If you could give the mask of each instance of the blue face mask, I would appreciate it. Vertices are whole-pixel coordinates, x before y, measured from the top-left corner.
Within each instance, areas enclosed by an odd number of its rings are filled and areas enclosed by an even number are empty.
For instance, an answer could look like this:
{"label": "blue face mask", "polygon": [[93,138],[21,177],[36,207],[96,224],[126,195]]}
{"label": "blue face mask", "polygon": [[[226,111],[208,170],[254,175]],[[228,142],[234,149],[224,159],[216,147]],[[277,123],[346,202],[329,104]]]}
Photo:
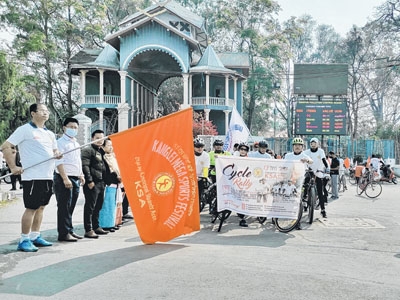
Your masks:
{"label": "blue face mask", "polygon": [[78,131],[78,130],[70,128],[66,128],[65,133],[67,135],[70,137],[75,137],[77,135]]}

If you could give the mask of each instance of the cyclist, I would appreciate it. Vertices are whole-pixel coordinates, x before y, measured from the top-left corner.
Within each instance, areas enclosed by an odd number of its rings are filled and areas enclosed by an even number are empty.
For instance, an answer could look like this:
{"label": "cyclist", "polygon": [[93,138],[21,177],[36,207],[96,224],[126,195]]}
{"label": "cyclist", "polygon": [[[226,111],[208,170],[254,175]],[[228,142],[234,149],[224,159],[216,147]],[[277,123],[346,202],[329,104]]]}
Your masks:
{"label": "cyclist", "polygon": [[234,156],[244,157],[248,157],[249,147],[247,143],[243,142],[238,145],[238,153]]}
{"label": "cyclist", "polygon": [[[312,164],[313,160],[307,155],[303,152],[304,143],[303,139],[299,137],[295,137],[292,141],[293,152],[290,152],[286,154],[285,153],[284,160],[290,160],[292,161],[299,160],[305,164],[306,165],[306,169],[308,168],[308,164]],[[309,182],[310,178],[305,178],[305,184]],[[301,229],[300,225],[300,221],[297,226],[297,229]],[[307,210],[307,208],[305,205],[304,210]],[[305,197],[306,193],[302,196]],[[306,205],[306,201],[305,204]]]}
{"label": "cyclist", "polygon": [[302,138],[297,137],[292,140],[293,152],[288,152],[290,153],[285,154],[284,159],[287,160],[299,160],[304,163],[308,164],[312,164],[313,160],[307,155],[303,152],[304,142]]}
{"label": "cyclist", "polygon": [[210,165],[209,176],[213,183],[217,182],[216,181],[215,161],[216,158],[220,155],[226,156],[230,156],[232,154],[228,151],[223,151],[222,148],[224,144],[224,142],[220,139],[216,139],[213,143],[214,150],[209,152],[210,161]]}
{"label": "cyclist", "polygon": [[200,180],[205,177],[207,178],[208,176],[208,171],[210,167],[210,159],[209,155],[204,149],[205,144],[203,139],[199,138],[195,138],[194,141],[194,151],[196,168],[196,172],[198,179],[199,205],[200,203],[201,195],[203,192],[205,188],[205,184],[203,180]]}
{"label": "cyclist", "polygon": [[[237,156],[242,157],[248,157],[249,147],[247,143],[243,142],[238,145],[239,155]],[[238,215],[241,220],[240,219],[239,226],[245,227],[248,227],[248,225],[245,219],[244,220],[245,215],[243,214],[238,213],[237,215]]]}
{"label": "cyclist", "polygon": [[268,145],[266,141],[264,140],[263,140],[258,143],[258,151],[253,151],[248,154],[249,157],[260,158],[272,158],[272,156],[271,155],[267,153]]}
{"label": "cyclist", "polygon": [[323,170],[325,165],[326,172],[329,172],[329,166],[326,160],[326,156],[324,150],[318,147],[319,145],[319,140],[315,137],[310,140],[310,149],[308,149],[304,152],[313,160],[313,163],[309,165],[316,177],[316,182],[317,192],[321,209],[321,214],[323,218],[327,217],[325,209],[325,203],[327,200],[323,193],[323,182],[324,174]]}

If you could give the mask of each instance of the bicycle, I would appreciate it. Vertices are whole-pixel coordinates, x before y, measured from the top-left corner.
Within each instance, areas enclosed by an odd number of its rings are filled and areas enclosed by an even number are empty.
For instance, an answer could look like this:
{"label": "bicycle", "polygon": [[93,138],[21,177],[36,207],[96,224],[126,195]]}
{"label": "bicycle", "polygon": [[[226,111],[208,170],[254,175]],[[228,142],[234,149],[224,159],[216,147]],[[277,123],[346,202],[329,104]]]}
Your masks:
{"label": "bicycle", "polygon": [[370,170],[366,170],[365,174],[360,178],[358,183],[357,186],[357,194],[360,195],[365,192],[366,196],[370,198],[374,198],[378,197],[381,193],[382,191],[382,187],[380,183],[374,180],[373,179],[373,174]]}
{"label": "bicycle", "polygon": [[[198,183],[199,187],[202,186],[202,193],[200,193],[199,198],[199,212],[202,212],[203,208],[204,210],[205,205],[210,203],[208,199],[208,195],[204,192],[210,187],[211,183],[211,181],[209,178],[205,177],[198,177]],[[200,192],[200,189],[199,190]]]}
{"label": "bicycle", "polygon": [[204,192],[205,198],[206,198],[206,202],[209,203],[209,213],[211,216],[211,223],[216,223],[214,222],[219,218],[220,222],[218,229],[218,233],[221,230],[223,222],[230,216],[231,212],[230,210],[224,210],[220,212],[218,212],[217,201],[217,192],[216,187],[217,187],[216,183],[211,183],[208,187]]}
{"label": "bicycle", "polygon": [[4,163],[3,162],[0,172],[0,182],[2,178],[6,184],[11,184],[11,176],[12,174],[8,166]]}
{"label": "bicycle", "polygon": [[349,171],[349,183],[353,185],[356,185],[357,182],[355,174],[355,170],[354,168],[350,168]]}

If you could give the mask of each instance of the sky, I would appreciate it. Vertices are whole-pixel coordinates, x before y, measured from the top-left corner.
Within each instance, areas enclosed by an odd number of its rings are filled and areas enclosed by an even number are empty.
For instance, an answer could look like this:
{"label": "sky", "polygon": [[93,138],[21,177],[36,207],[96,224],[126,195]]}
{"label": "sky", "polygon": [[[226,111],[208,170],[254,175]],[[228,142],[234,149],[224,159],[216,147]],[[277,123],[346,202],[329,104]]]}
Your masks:
{"label": "sky", "polygon": [[311,15],[318,24],[323,24],[332,25],[339,34],[343,36],[351,29],[353,24],[362,27],[367,23],[368,18],[373,19],[374,8],[385,2],[385,0],[275,0],[278,2],[282,9],[279,14],[279,18],[281,22],[288,19],[292,16],[296,16],[297,17],[306,14]]}

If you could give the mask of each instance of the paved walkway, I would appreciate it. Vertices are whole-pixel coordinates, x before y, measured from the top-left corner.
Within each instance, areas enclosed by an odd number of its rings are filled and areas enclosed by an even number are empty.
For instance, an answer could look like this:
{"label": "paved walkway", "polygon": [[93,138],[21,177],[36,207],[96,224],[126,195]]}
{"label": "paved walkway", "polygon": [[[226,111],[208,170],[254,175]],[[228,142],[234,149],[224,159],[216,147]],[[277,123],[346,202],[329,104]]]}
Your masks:
{"label": "paved walkway", "polygon": [[[255,219],[249,219],[249,228],[239,228],[237,216],[231,216],[220,232],[216,233],[216,226],[210,224],[207,213],[201,214],[201,230],[190,235],[180,237],[170,242],[151,245],[142,245],[133,220],[124,224],[120,230],[101,237],[97,240],[84,239],[75,243],[57,242],[56,221],[56,202],[54,197],[45,211],[42,232],[44,237],[55,243],[52,247],[44,248],[35,253],[16,252],[17,242],[20,232],[20,220],[23,209],[22,199],[18,199],[0,203],[0,299],[122,299],[342,299],[360,300],[371,299],[400,299],[400,186],[386,184],[380,198],[372,199],[355,195],[355,186],[340,195],[340,199],[332,202],[327,206],[328,219],[315,221],[311,226],[303,224],[304,229],[284,234],[275,230],[270,220],[261,226]],[[80,197],[74,217],[74,222],[78,233],[82,234],[83,197]],[[6,191],[11,187],[1,184],[1,190]]]}

